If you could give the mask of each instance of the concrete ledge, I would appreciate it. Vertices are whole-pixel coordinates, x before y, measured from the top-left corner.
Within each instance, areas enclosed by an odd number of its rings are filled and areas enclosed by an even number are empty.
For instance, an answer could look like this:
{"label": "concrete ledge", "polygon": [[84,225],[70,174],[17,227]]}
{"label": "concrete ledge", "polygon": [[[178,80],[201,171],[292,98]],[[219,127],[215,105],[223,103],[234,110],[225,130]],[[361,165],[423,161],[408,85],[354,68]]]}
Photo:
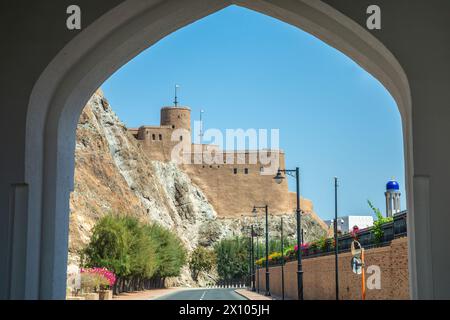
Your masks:
{"label": "concrete ledge", "polygon": [[239,289],[235,290],[235,292],[240,295],[249,300],[274,300],[270,297],[269,297],[259,294],[255,292],[250,291],[247,289]]}
{"label": "concrete ledge", "polygon": [[179,291],[183,290],[186,288],[176,287],[171,287],[173,288],[169,288],[153,289],[135,292],[122,293],[113,297],[113,300],[153,300],[166,295]]}

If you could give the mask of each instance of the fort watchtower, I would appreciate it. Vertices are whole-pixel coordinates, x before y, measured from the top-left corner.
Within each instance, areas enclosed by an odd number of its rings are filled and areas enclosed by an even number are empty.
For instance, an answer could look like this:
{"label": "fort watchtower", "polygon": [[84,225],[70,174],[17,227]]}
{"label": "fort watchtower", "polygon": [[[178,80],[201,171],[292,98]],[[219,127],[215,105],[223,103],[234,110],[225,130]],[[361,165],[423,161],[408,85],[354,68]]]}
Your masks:
{"label": "fort watchtower", "polygon": [[[161,108],[161,117],[159,126],[142,126],[137,129],[128,129],[142,145],[152,159],[162,161],[170,161],[172,150],[181,140],[189,144],[190,144],[191,138],[191,127],[190,123],[191,119],[191,108],[184,106],[168,106]],[[176,131],[180,129],[184,129],[184,132]]]}
{"label": "fort watchtower", "polygon": [[161,112],[160,125],[163,126],[168,126],[174,129],[185,129],[191,131],[191,111],[189,107],[173,106],[175,107],[169,106],[171,107],[165,107],[161,108]]}

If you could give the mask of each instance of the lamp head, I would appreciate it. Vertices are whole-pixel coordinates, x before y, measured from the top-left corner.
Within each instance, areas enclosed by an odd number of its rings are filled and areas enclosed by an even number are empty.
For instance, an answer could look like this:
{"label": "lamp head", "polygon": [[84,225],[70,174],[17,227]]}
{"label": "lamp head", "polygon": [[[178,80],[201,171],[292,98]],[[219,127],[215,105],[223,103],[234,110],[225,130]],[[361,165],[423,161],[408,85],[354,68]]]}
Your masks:
{"label": "lamp head", "polygon": [[275,177],[274,178],[274,179],[277,184],[281,184],[285,178],[282,174],[280,169],[279,169]]}

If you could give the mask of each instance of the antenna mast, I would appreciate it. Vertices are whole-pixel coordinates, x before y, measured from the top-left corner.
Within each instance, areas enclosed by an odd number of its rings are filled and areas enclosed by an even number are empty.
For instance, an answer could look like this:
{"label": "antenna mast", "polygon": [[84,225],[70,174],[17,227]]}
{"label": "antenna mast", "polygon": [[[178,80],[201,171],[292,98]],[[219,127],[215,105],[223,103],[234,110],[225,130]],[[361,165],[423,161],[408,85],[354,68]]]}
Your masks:
{"label": "antenna mast", "polygon": [[180,87],[177,83],[175,86],[175,91],[174,104],[176,108],[178,105],[178,95],[177,97],[178,88]]}

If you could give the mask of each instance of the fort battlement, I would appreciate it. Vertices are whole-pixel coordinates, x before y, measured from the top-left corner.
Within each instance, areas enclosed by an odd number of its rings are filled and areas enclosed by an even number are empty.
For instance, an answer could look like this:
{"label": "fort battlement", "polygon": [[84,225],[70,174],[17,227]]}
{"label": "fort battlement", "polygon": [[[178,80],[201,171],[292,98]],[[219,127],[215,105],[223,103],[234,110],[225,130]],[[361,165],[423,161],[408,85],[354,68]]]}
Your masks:
{"label": "fort battlement", "polygon": [[[251,215],[252,207],[267,204],[272,215],[293,212],[293,206],[286,179],[281,184],[277,184],[273,178],[278,168],[285,169],[285,153],[281,150],[221,150],[218,145],[208,144],[195,144],[191,142],[190,107],[175,107],[162,107],[160,126],[153,126],[145,125],[138,128],[132,128],[128,131],[137,139],[150,159],[165,162],[172,161],[172,152],[175,146],[183,143],[183,149],[182,156],[190,160],[180,165],[196,185],[201,188],[219,215],[223,217],[239,217],[243,215]],[[271,158],[277,160],[276,164],[268,162]],[[305,202],[305,209],[310,209],[310,204]]]}

